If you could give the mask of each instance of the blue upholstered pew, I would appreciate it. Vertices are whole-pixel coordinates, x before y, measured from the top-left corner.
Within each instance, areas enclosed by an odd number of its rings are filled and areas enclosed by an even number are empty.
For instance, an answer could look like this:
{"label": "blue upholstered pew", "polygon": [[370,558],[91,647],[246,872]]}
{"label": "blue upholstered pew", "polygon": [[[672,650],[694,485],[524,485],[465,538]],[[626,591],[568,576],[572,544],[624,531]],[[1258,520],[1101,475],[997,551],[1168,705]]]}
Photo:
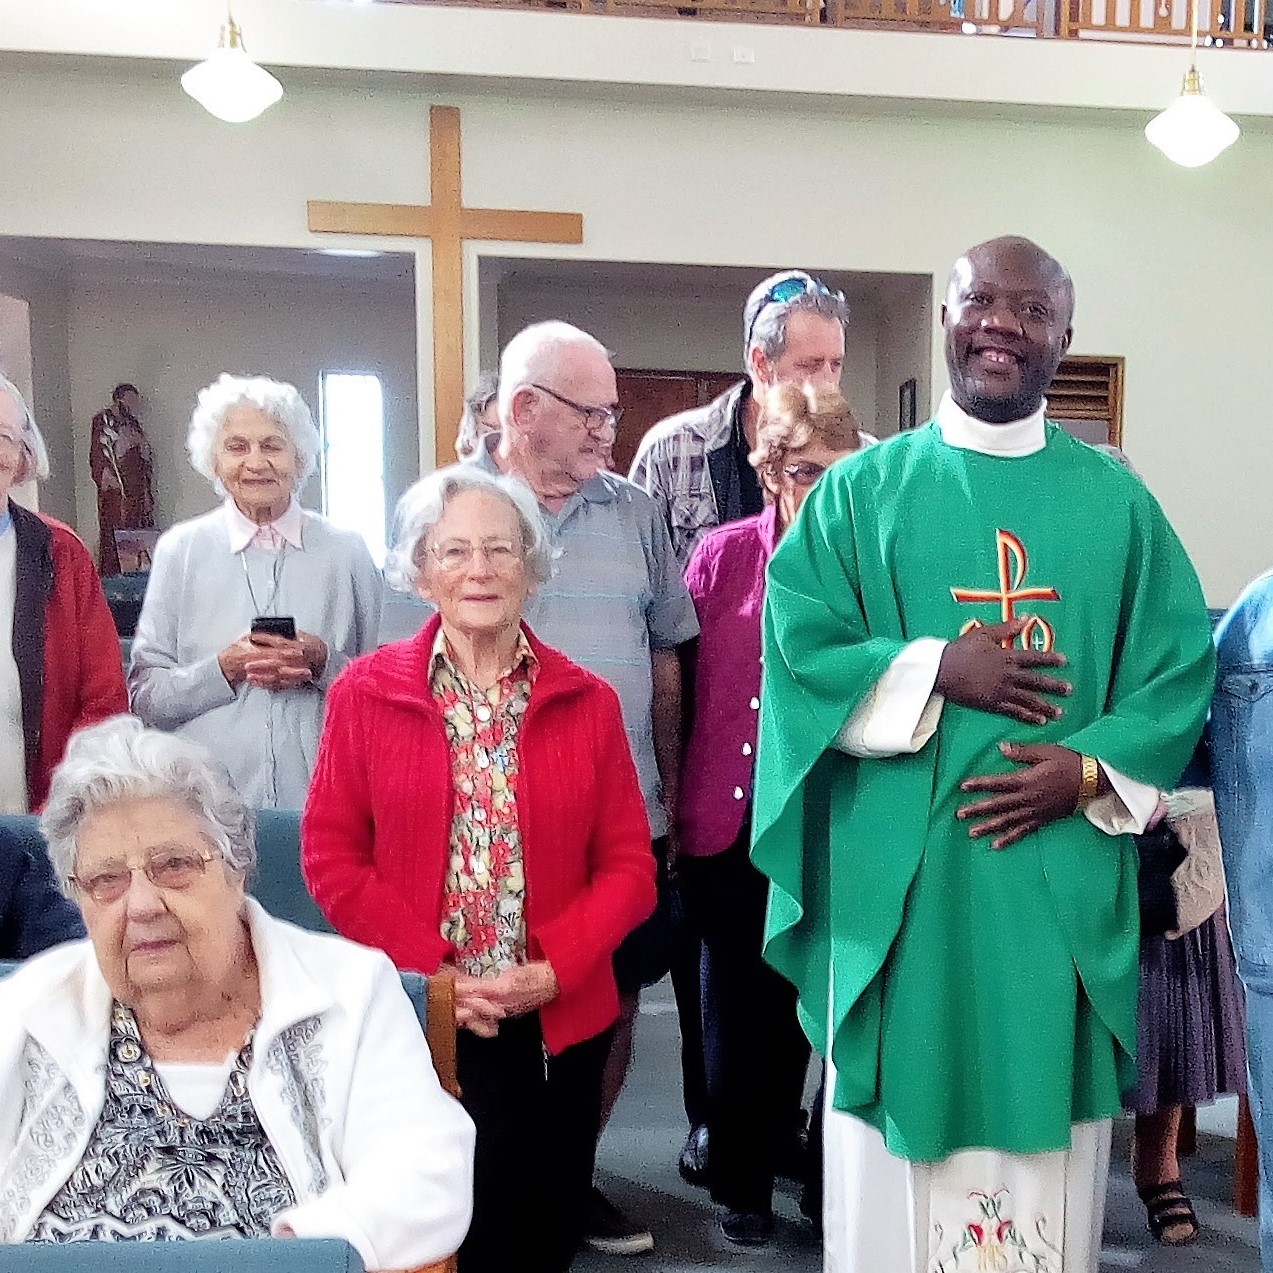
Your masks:
{"label": "blue upholstered pew", "polygon": [[300,1239],[241,1239],[228,1244],[222,1241],[181,1243],[179,1252],[172,1243],[26,1244],[0,1247],[0,1273],[11,1270],[15,1273],[227,1273],[228,1269],[236,1273],[364,1273],[364,1265],[356,1251],[344,1241]]}

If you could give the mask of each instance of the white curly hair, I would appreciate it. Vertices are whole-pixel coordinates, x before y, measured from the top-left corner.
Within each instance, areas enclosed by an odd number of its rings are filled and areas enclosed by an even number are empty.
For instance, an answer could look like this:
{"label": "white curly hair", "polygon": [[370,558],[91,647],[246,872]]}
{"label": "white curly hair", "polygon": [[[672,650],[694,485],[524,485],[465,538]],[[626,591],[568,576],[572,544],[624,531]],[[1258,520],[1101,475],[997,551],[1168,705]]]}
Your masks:
{"label": "white curly hair", "polygon": [[263,377],[240,377],[224,372],[214,383],[201,391],[188,428],[187,448],[193,468],[211,481],[219,494],[225,494],[213,467],[217,436],[229,412],[237,405],[247,403],[260,409],[286,429],[291,438],[298,457],[297,491],[301,488],[316,469],[321,448],[321,439],[309,408],[300,393],[293,385]]}
{"label": "white curly hair", "polygon": [[18,387],[7,378],[0,376],[0,392],[6,393],[13,402],[21,419],[20,423],[23,452],[22,462],[15,477],[15,484],[20,485],[33,479],[42,480],[49,478],[50,470],[47,448],[41,433],[36,424],[30,408]]}
{"label": "white curly hair", "polygon": [[96,810],[126,799],[161,798],[181,804],[202,821],[210,840],[216,844],[228,870],[238,877],[247,877],[256,866],[255,817],[234,788],[224,767],[201,746],[163,731],[145,728],[138,718],[121,714],[75,732],[69,741],[64,758],[54,772],[48,798],[39,819],[53,865],[64,890],[75,869],[78,833],[84,820]]}
{"label": "white curly hair", "polygon": [[385,576],[391,587],[402,592],[415,592],[420,572],[419,556],[429,533],[441,519],[447,505],[456,495],[469,490],[485,491],[504,499],[514,508],[519,522],[527,576],[537,586],[551,578],[553,555],[545,523],[536,499],[528,487],[517,478],[490,474],[472,464],[462,463],[432,472],[414,483],[398,501],[393,520],[393,542],[385,566]]}

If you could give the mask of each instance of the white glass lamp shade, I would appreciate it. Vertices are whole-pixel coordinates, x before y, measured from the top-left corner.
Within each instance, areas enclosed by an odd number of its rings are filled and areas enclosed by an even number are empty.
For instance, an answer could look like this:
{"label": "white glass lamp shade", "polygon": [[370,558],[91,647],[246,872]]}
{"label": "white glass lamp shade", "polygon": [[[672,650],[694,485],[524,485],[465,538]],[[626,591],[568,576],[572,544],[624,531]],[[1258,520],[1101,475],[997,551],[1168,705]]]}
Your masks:
{"label": "white glass lamp shade", "polygon": [[182,88],[212,115],[228,123],[242,123],[254,119],[283,97],[283,88],[277,78],[254,62],[239,43],[232,41],[229,45],[218,48],[209,58],[186,71],[181,78]]}
{"label": "white glass lamp shade", "polygon": [[1238,139],[1241,130],[1236,122],[1223,113],[1204,93],[1197,70],[1193,67],[1186,75],[1181,96],[1166,109],[1152,119],[1145,127],[1145,137],[1170,160],[1184,167],[1197,167],[1209,163]]}

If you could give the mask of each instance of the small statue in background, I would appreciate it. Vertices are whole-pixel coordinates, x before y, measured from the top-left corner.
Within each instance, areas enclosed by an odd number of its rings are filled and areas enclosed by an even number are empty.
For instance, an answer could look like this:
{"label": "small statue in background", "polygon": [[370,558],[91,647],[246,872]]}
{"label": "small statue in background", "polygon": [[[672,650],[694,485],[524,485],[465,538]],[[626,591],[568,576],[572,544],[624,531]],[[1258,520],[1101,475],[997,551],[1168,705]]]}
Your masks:
{"label": "small statue in background", "polygon": [[154,526],[153,472],[151,447],[137,415],[140,405],[140,395],[134,384],[122,383],[112,392],[112,405],[93,417],[90,448],[90,471],[98,489],[99,549],[99,570],[103,577],[119,574],[121,569],[115,534],[117,530],[148,529]]}

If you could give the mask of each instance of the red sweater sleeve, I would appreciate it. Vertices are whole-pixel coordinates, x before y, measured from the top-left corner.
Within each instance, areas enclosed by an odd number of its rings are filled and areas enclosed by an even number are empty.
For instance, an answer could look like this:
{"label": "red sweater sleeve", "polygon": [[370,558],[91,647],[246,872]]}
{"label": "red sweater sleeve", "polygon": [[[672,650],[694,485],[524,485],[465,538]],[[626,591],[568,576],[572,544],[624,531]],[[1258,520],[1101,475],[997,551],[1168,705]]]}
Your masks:
{"label": "red sweater sleeve", "polygon": [[129,710],[119,639],[91,555],[71,529],[46,517],[52,538],[53,583],[46,607],[43,658],[44,683],[39,760],[28,774],[28,798],[33,811],[45,802],[53,770],[62,760],[69,737],[76,730]]}
{"label": "red sweater sleeve", "polygon": [[398,968],[433,974],[452,951],[441,935],[438,920],[421,914],[380,874],[375,861],[373,798],[368,778],[366,748],[371,725],[365,717],[370,708],[356,688],[357,663],[340,673],[328,693],[325,722],[301,827],[303,874],[311,894],[338,932],[349,939],[382,949]]}
{"label": "red sweater sleeve", "polygon": [[552,920],[538,927],[531,954],[549,960],[564,993],[577,988],[601,960],[608,960],[624,938],[653,912],[656,903],[655,866],[647,815],[616,695],[609,687],[599,686],[592,700],[596,749],[593,761],[599,780],[598,799],[594,808],[589,848],[590,883]]}
{"label": "red sweater sleeve", "polygon": [[76,621],[81,651],[81,675],[73,731],[129,710],[129,702],[124,678],[120,640],[97,571],[87,549],[78,538],[68,535],[64,539],[58,570],[66,569],[72,580],[76,602]]}

